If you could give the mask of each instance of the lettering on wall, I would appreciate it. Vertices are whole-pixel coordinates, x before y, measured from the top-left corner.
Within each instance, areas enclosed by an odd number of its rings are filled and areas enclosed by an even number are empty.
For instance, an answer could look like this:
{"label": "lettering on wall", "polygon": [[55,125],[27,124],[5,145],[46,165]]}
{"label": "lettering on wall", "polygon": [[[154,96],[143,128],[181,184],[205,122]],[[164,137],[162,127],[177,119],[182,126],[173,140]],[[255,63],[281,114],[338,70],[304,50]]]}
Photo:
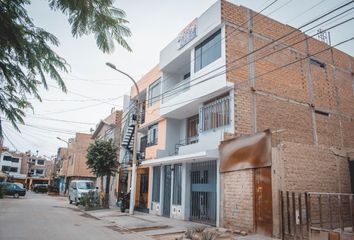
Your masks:
{"label": "lettering on wall", "polygon": [[178,35],[177,40],[179,45],[178,49],[180,49],[182,48],[197,36],[197,18],[196,18],[183,29]]}

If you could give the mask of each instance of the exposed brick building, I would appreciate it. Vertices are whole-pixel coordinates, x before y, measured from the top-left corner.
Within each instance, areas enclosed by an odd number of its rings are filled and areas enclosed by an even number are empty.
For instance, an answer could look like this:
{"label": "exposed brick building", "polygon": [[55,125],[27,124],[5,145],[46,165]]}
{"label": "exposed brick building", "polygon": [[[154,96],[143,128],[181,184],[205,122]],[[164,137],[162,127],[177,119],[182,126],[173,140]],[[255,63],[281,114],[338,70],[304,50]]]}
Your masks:
{"label": "exposed brick building", "polygon": [[[354,99],[353,78],[354,58],[350,56],[291,27],[264,16],[257,14],[249,9],[234,5],[226,1],[221,1],[222,18],[225,25],[227,77],[228,81],[235,83],[234,99],[235,109],[235,136],[249,135],[269,129],[272,133],[272,150],[270,171],[272,180],[273,234],[279,236],[279,190],[302,192],[308,191],[323,192],[351,192],[349,163],[348,162],[349,154],[354,148]],[[222,226],[241,228],[252,232],[257,230],[257,210],[255,204],[255,175],[256,169],[245,169],[221,174],[221,182]],[[289,36],[266,47],[260,51],[256,50],[291,32]],[[281,66],[295,61],[299,61],[282,69]],[[277,68],[275,72],[269,72]]]}
{"label": "exposed brick building", "polygon": [[[280,236],[280,214],[279,191],[293,191],[297,192],[314,191],[351,193],[349,158],[354,149],[354,97],[353,80],[354,58],[289,26],[240,6],[221,0],[214,4],[200,16],[187,25],[160,53],[159,65],[138,82],[142,90],[140,98],[144,100],[146,120],[138,130],[140,151],[144,157],[142,167],[149,167],[149,200],[147,205],[150,213],[175,218],[200,221],[215,225],[275,236]],[[231,146],[226,154],[224,146]],[[230,163],[225,164],[229,159],[223,157],[229,154]],[[132,90],[131,99],[137,94]],[[150,121],[151,116],[157,117]]]}

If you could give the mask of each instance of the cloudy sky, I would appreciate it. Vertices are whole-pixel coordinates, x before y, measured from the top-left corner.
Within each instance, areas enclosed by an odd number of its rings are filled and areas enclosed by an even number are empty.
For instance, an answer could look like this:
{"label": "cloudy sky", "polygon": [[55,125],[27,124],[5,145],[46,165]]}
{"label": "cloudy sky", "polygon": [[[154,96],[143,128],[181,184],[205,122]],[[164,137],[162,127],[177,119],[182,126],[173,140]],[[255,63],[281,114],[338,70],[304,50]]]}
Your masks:
{"label": "cloudy sky", "polygon": [[[50,81],[50,91],[41,91],[43,102],[33,101],[34,111],[29,111],[25,120],[27,126],[20,126],[21,133],[15,131],[9,123],[4,120],[3,125],[5,136],[5,146],[22,151],[30,150],[35,153],[38,149],[40,154],[50,156],[56,154],[57,148],[66,144],[56,139],[56,137],[67,139],[74,136],[74,132],[89,132],[98,122],[109,114],[112,108],[121,109],[122,105],[122,96],[128,93],[132,83],[123,76],[105,66],[105,62],[112,62],[119,68],[138,79],[145,73],[159,62],[159,51],[177,36],[180,31],[190,22],[201,14],[216,1],[214,0],[181,0],[177,1],[169,0],[136,1],[130,0],[115,1],[115,6],[124,10],[127,14],[127,18],[130,22],[129,26],[133,35],[127,40],[134,52],[129,52],[118,46],[112,55],[104,54],[97,49],[93,36],[86,36],[78,39],[72,37],[66,15],[51,11],[46,0],[32,0],[33,4],[27,7],[29,14],[37,25],[56,35],[59,39],[61,44],[59,48],[55,48],[56,52],[68,61],[70,65],[70,72],[62,75],[69,90],[66,95],[58,90],[54,81]],[[297,27],[347,1],[317,0],[280,0],[263,13],[281,22]],[[331,31],[332,45],[354,36],[354,26],[352,21]],[[247,0],[233,0],[232,2],[259,11],[272,1]],[[350,43],[337,47],[353,56],[354,50],[354,43]],[[339,22],[354,16],[353,10],[350,10]]]}

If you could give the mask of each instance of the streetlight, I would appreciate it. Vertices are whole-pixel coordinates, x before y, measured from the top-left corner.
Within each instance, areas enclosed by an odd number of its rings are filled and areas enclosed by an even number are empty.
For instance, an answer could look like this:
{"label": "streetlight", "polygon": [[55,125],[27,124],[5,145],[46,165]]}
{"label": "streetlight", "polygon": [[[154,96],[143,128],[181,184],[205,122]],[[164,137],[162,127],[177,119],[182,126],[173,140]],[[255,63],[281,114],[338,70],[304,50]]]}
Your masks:
{"label": "streetlight", "polygon": [[57,139],[66,143],[67,145],[68,146],[69,146],[69,142],[59,137],[56,137]]}
{"label": "streetlight", "polygon": [[116,68],[114,64],[107,62],[106,65],[111,68],[122,74],[126,76],[134,83],[137,93],[137,100],[135,108],[136,108],[137,118],[135,122],[134,140],[133,145],[133,157],[132,162],[133,160],[132,169],[132,179],[130,195],[130,203],[129,214],[134,214],[135,193],[136,191],[136,174],[137,154],[137,139],[138,135],[137,134],[139,126],[140,112],[139,108],[140,104],[140,92],[137,84],[135,80],[128,74]]}

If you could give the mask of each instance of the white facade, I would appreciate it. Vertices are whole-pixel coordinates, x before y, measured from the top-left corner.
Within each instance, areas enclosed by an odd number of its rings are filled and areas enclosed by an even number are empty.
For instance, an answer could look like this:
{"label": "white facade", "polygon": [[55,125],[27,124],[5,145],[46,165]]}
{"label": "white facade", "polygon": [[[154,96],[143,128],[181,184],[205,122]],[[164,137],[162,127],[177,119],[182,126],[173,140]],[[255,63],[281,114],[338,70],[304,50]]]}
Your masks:
{"label": "white facade", "polygon": [[15,156],[8,152],[3,152],[2,154],[1,152],[0,163],[0,169],[1,171],[6,173],[13,177],[18,178],[25,178],[26,176],[25,174],[21,174],[21,166],[22,158],[17,156]]}
{"label": "white facade", "polygon": [[[145,160],[142,164],[150,167],[150,213],[183,220],[198,220],[215,225],[219,224],[218,214],[219,210],[219,164],[218,147],[225,134],[234,132],[234,97],[233,84],[226,81],[225,30],[221,20],[221,6],[219,0],[199,17],[192,22],[183,32],[190,34],[183,39],[190,41],[181,47],[179,37],[175,39],[160,52],[160,68],[162,75],[161,81],[160,116],[166,120],[166,126],[165,149],[157,152],[155,159]],[[204,53],[202,47],[208,45],[217,36],[218,51],[215,57],[206,64],[195,69],[197,57]],[[193,126],[191,118],[197,119]],[[191,130],[194,134],[191,139]],[[202,52],[198,55],[197,50]]]}

